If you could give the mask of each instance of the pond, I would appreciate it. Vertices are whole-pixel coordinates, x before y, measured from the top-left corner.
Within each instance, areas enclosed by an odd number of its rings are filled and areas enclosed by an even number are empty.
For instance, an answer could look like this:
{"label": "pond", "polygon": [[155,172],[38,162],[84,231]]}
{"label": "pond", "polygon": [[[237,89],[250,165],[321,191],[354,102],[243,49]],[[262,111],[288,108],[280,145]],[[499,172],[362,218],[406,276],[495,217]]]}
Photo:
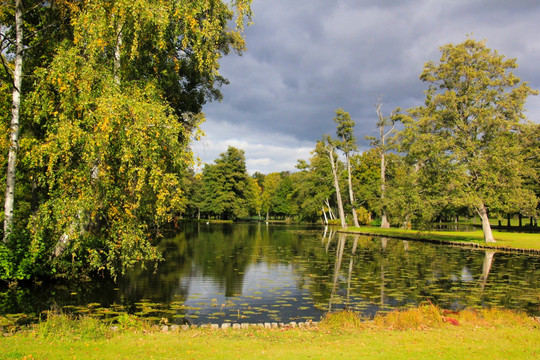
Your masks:
{"label": "pond", "polygon": [[80,284],[35,285],[30,288],[0,289],[0,314],[23,313],[35,318],[43,311],[52,309],[113,319],[120,314],[127,312],[155,321],[180,324],[281,322],[318,320],[328,311],[349,308],[369,317],[381,312],[430,302],[444,308],[455,309],[497,306],[525,311],[531,315],[540,316],[540,256],[477,250],[377,237],[344,235],[324,228],[298,225],[223,224],[187,223],[176,236],[165,239],[159,244],[166,260],[155,270],[135,269],[115,283],[109,280],[94,280]]}

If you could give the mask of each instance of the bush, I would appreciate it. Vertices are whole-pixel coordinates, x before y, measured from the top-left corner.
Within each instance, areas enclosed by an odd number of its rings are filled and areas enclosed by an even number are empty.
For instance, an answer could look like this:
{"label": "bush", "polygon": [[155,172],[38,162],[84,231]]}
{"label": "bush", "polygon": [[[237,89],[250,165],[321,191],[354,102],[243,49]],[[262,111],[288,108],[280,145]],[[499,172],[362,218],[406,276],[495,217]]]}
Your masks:
{"label": "bush", "polygon": [[356,210],[357,217],[360,224],[363,225],[369,225],[372,220],[371,215],[369,211],[363,207],[360,207],[360,208]]}

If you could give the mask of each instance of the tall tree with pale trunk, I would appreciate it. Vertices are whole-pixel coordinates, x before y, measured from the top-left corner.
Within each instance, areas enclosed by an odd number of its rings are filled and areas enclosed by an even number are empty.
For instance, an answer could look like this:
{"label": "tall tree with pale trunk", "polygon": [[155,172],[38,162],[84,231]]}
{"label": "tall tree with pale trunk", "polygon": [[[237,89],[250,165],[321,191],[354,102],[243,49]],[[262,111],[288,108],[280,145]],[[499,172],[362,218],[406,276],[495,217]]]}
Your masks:
{"label": "tall tree with pale trunk", "polygon": [[343,205],[340,186],[339,181],[339,163],[336,152],[336,142],[328,135],[324,135],[322,142],[324,147],[327,153],[328,160],[330,161],[337,201],[340,223],[342,228],[346,228],[347,226]]}
{"label": "tall tree with pale trunk", "polygon": [[390,228],[390,224],[388,220],[386,200],[386,184],[387,152],[391,149],[393,144],[389,140],[396,134],[395,121],[395,116],[384,117],[382,110],[382,96],[380,96],[375,106],[378,119],[377,125],[379,129],[379,137],[367,137],[371,142],[371,144],[378,153],[380,157],[380,189],[381,211],[381,228]]}
{"label": "tall tree with pale trunk", "polygon": [[356,142],[356,138],[353,134],[355,123],[351,118],[349,113],[340,108],[335,111],[336,115],[334,119],[337,125],[336,134],[338,138],[337,147],[339,149],[344,153],[346,162],[348,178],[348,188],[349,198],[352,208],[353,222],[355,227],[359,227],[358,217],[356,210],[356,203],[353,190],[351,170],[351,157],[358,149]]}
{"label": "tall tree with pale trunk", "polygon": [[480,215],[485,242],[495,242],[488,215],[503,210],[507,204],[519,198],[529,203],[527,207],[536,205],[535,194],[523,186],[523,174],[528,172],[520,136],[525,123],[524,106],[528,96],[538,93],[530,88],[527,82],[522,82],[511,70],[517,67],[516,59],[509,59],[486,47],[486,43],[469,39],[457,45],[449,44],[442,47],[440,62],[426,62],[420,78],[429,84],[424,105],[409,110],[409,117],[402,137],[408,157],[414,160],[419,172],[419,187],[436,187],[440,189],[438,196],[444,199],[441,203],[468,207]]}
{"label": "tall tree with pale trunk", "polygon": [[23,5],[22,0],[16,0],[14,4],[15,26],[15,53],[13,77],[12,106],[12,116],[10,128],[10,141],[6,182],[6,188],[4,212],[4,242],[6,242],[11,232],[13,221],[16,169],[18,149],[19,149],[19,133],[20,115],[21,93],[23,69],[23,53],[24,49],[23,38]]}

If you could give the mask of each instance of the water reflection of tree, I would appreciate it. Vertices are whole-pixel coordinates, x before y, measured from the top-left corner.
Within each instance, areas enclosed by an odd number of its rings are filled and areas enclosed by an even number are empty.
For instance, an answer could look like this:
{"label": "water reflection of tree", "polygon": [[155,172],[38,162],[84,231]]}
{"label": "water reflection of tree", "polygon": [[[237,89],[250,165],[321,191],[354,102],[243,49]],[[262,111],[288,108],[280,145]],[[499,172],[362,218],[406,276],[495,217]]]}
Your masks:
{"label": "water reflection of tree", "polygon": [[332,288],[328,308],[329,313],[332,309],[332,306],[336,292],[336,288],[338,284],[338,279],[341,267],[345,244],[346,239],[346,235],[342,233],[338,233],[338,240],[337,251],[334,269],[333,276]]}
{"label": "water reflection of tree", "polygon": [[[320,267],[318,279],[322,280],[312,285],[312,291],[318,302],[327,303],[330,310],[342,301],[339,294],[345,291],[346,297],[346,305],[365,311],[369,307],[400,307],[429,301],[447,308],[473,307],[498,304],[510,307],[526,308],[530,311],[538,312],[538,258],[503,253],[493,265],[493,254],[487,251],[483,257],[476,251],[465,249],[388,239],[372,239],[368,237],[358,237],[353,242],[347,241],[344,237],[336,236],[337,240],[328,239],[323,242],[324,252],[318,252],[320,262],[329,261]],[[340,281],[341,272],[347,272],[347,281]],[[330,277],[326,275],[330,264],[333,271]],[[349,255],[348,269],[343,269],[346,259]],[[464,270],[469,274],[469,278],[461,276]],[[495,276],[493,266],[498,268]],[[365,305],[363,301],[368,301],[370,305]],[[309,271],[318,271],[315,267]]]}
{"label": "water reflection of tree", "polygon": [[[160,245],[166,260],[159,265],[158,271],[137,269],[127,275],[116,284],[108,280],[77,284],[65,284],[54,287],[47,286],[0,290],[0,312],[38,312],[51,307],[96,302],[106,306],[113,304],[134,304],[144,298],[157,302],[181,301],[186,298],[188,290],[196,292],[188,280],[198,275],[219,285],[227,296],[241,293],[245,274],[254,263],[265,262],[270,266],[287,263],[297,275],[297,287],[309,293],[314,303],[334,308],[338,302],[356,310],[371,313],[382,306],[398,307],[430,301],[446,308],[469,306],[499,305],[514,308],[522,308],[539,315],[540,257],[499,253],[495,256],[485,252],[414,242],[363,236],[344,236],[343,240],[329,228],[324,237],[322,229],[308,230],[289,227],[250,225],[183,224],[183,230],[175,237],[163,240]],[[465,268],[470,275],[469,279],[460,275]]]}
{"label": "water reflection of tree", "polygon": [[497,252],[493,250],[486,250],[482,269],[482,274],[480,278],[481,286],[481,288],[483,291],[486,285],[489,274],[493,261],[494,256]]}
{"label": "water reflection of tree", "polygon": [[173,294],[181,295],[186,292],[178,289],[179,280],[184,276],[190,272],[189,260],[192,255],[192,251],[189,246],[187,238],[194,234],[193,228],[187,232],[182,232],[172,238],[164,239],[160,242],[158,249],[162,253],[164,260],[158,264],[157,271],[150,267],[140,267],[133,270],[120,279],[119,284],[123,294],[138,301],[144,298],[154,301],[169,301]]}

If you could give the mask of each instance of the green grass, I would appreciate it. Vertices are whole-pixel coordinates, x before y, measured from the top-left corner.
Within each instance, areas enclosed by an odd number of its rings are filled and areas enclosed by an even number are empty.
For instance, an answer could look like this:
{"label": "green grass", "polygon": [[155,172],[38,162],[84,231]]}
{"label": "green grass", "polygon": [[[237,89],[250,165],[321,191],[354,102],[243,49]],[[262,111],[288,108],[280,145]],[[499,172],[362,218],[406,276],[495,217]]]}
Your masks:
{"label": "green grass", "polygon": [[[417,309],[389,313],[369,321],[362,321],[356,314],[348,312],[333,314],[321,322],[318,327],[307,329],[276,329],[220,330],[198,329],[165,333],[143,326],[112,332],[106,325],[100,326],[92,321],[85,323],[63,316],[59,319],[51,319],[49,324],[42,323],[32,329],[21,331],[0,339],[0,353],[3,359],[227,359],[463,359],[535,359],[540,355],[540,328],[538,322],[522,314],[501,310],[465,311],[458,314],[446,314],[434,306],[424,306]],[[454,319],[455,326],[450,323],[449,318]]]}
{"label": "green grass", "polygon": [[391,237],[396,237],[417,240],[435,240],[453,242],[460,242],[466,244],[474,243],[497,248],[531,249],[536,250],[540,250],[540,233],[524,233],[493,231],[493,235],[497,242],[490,244],[485,243],[483,237],[483,232],[479,230],[467,232],[453,231],[424,231],[400,229],[395,228],[385,229],[374,227],[348,227],[346,232],[367,234],[370,235],[385,235]]}

